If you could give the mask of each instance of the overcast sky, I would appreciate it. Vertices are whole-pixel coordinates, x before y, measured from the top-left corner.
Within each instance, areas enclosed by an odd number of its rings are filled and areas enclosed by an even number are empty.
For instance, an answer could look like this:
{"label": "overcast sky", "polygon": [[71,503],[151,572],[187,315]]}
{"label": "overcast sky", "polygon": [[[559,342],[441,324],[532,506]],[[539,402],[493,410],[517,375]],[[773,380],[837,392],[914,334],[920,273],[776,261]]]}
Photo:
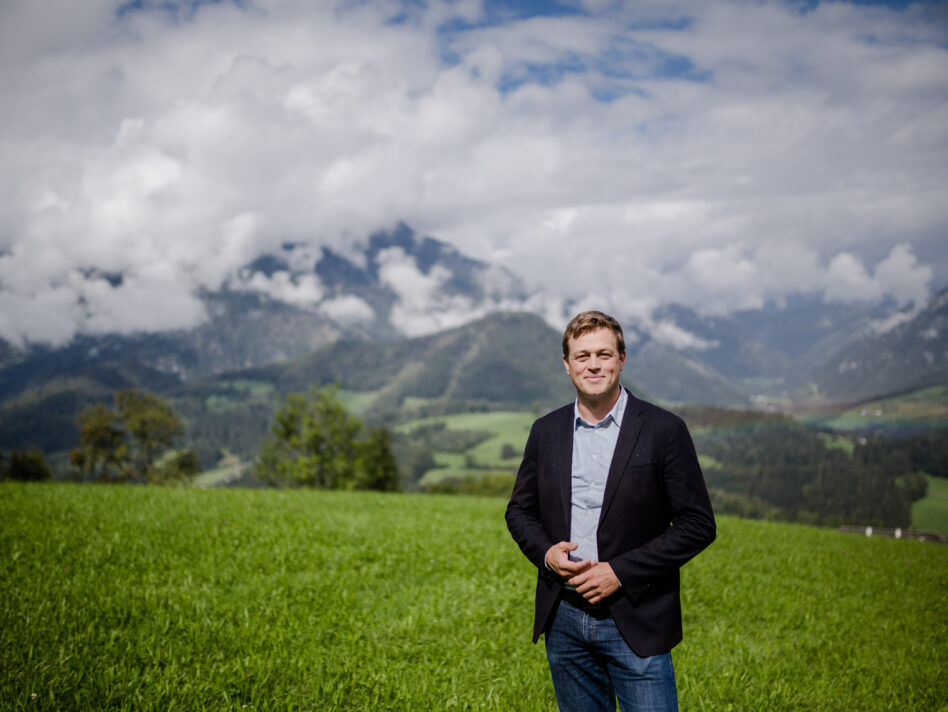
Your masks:
{"label": "overcast sky", "polygon": [[[712,314],[753,307],[800,292],[833,301],[894,299],[909,304],[948,284],[948,12],[944,3],[784,2],[780,1],[576,2],[250,0],[205,3],[198,0],[2,0],[0,18],[0,336],[13,340],[61,342],[76,333],[189,326],[204,318],[196,290],[221,287],[241,265],[288,240],[347,247],[400,220],[479,259],[508,266],[546,293],[626,313],[645,313],[657,303],[679,302]],[[299,287],[319,298],[318,283]]]}

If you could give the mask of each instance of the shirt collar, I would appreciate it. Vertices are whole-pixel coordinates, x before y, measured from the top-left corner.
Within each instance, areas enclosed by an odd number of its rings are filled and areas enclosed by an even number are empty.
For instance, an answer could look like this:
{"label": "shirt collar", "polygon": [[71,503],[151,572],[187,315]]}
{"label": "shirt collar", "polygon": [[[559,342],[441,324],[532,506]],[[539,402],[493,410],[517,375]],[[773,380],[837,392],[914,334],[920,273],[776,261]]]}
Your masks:
{"label": "shirt collar", "polygon": [[591,424],[585,421],[579,413],[578,400],[574,401],[574,429],[582,425],[595,427],[600,425],[606,425],[611,418],[619,428],[620,428],[628,399],[628,395],[626,389],[620,386],[620,394],[616,402],[611,410],[602,420],[595,424]]}

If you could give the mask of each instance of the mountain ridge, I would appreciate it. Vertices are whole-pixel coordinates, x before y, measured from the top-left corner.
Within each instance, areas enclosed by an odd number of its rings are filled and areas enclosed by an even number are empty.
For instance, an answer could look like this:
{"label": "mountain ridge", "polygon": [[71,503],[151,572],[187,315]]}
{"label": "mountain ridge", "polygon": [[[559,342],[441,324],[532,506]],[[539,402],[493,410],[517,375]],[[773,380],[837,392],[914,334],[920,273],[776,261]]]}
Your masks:
{"label": "mountain ridge", "polygon": [[[509,270],[469,258],[450,246],[401,224],[391,231],[373,233],[361,247],[346,255],[330,248],[286,242],[278,254],[260,255],[219,291],[202,293],[209,320],[193,329],[134,334],[80,335],[62,347],[36,346],[24,350],[0,342],[0,449],[34,444],[57,451],[71,446],[74,419],[83,406],[109,399],[116,389],[135,387],[186,399],[188,390],[213,392],[215,384],[260,377],[278,391],[337,381],[354,390],[378,388],[374,410],[390,415],[404,408],[405,398],[438,401],[441,408],[480,402],[480,407],[555,405],[571,395],[561,375],[559,331],[538,315],[551,313]],[[798,297],[785,304],[723,316],[705,316],[678,304],[655,309],[649,322],[617,315],[626,327],[629,356],[625,374],[638,390],[659,403],[743,407],[780,407],[858,402],[948,381],[948,288],[915,311],[899,311],[894,304],[824,304],[815,297]],[[302,293],[319,296],[318,305],[298,300]],[[426,359],[425,347],[440,353],[437,359]],[[254,419],[266,417],[259,402]],[[189,409],[197,418],[202,408],[192,404]]]}

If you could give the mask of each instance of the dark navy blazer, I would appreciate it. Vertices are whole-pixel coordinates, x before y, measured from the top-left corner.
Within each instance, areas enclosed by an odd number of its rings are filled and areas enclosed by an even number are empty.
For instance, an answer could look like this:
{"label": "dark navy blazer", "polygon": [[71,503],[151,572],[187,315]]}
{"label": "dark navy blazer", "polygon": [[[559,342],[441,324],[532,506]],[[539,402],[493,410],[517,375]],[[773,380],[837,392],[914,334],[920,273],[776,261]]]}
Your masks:
{"label": "dark navy blazer", "polygon": [[[681,417],[630,395],[607,479],[598,530],[599,560],[610,564],[622,585],[606,602],[622,636],[637,655],[645,657],[670,651],[682,638],[679,568],[715,540],[716,528],[709,497],[690,434]],[[540,418],[533,424],[506,514],[507,527],[525,555],[538,569],[533,636],[534,643],[551,623],[563,588],[561,579],[544,565],[545,553],[557,542],[570,541],[572,440],[574,429],[574,406],[573,402]]]}

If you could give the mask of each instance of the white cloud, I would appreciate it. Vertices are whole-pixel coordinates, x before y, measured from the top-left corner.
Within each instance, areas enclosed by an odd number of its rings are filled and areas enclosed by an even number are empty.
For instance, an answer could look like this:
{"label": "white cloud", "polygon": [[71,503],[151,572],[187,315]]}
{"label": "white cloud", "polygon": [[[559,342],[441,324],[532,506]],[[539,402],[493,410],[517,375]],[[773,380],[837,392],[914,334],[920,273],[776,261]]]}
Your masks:
{"label": "white cloud", "polygon": [[902,243],[893,247],[887,258],[877,264],[871,277],[860,260],[850,253],[841,253],[834,257],[823,277],[824,295],[827,300],[843,302],[862,301],[875,301],[885,297],[891,297],[900,305],[913,304],[918,308],[924,307],[929,291],[929,283],[932,278],[931,266],[918,265],[910,246]]}
{"label": "white cloud", "polygon": [[870,332],[880,334],[889,332],[904,323],[911,321],[914,317],[918,315],[919,309],[911,309],[906,311],[898,311],[885,318],[872,321],[868,327]]}
{"label": "white cloud", "polygon": [[843,302],[862,301],[874,301],[881,296],[877,285],[872,279],[859,259],[850,253],[840,253],[832,260],[824,277],[824,294],[827,300]]}
{"label": "white cloud", "polygon": [[364,299],[351,295],[343,296],[324,301],[319,306],[319,310],[335,321],[341,323],[362,323],[371,321],[375,315],[373,309]]}
{"label": "white cloud", "polygon": [[275,299],[300,306],[307,306],[314,307],[323,297],[323,288],[315,274],[293,275],[289,271],[281,270],[275,272],[268,276],[260,272],[255,272],[249,279],[234,283],[235,288],[255,290],[266,294]]}
{"label": "white cloud", "polygon": [[23,295],[10,291],[0,291],[0,337],[20,346],[26,341],[60,343],[69,339],[75,334],[76,324],[79,317],[75,292],[63,286],[42,290],[35,294]]}
{"label": "white cloud", "polygon": [[401,248],[393,247],[381,251],[378,255],[380,281],[391,288],[399,299],[393,307],[391,317],[392,324],[405,334],[415,336],[430,333],[462,324],[479,314],[467,297],[445,295],[438,290],[452,274],[438,265],[427,274],[420,271],[414,259],[406,254]]}
{"label": "white cloud", "polygon": [[919,307],[923,306],[929,293],[929,284],[933,277],[933,269],[927,265],[919,265],[909,245],[903,243],[895,246],[888,257],[876,266],[875,277],[881,291],[892,296],[900,303],[912,302]]}
{"label": "white cloud", "polygon": [[706,350],[718,346],[718,341],[703,339],[691,333],[672,322],[667,320],[662,320],[652,325],[650,332],[653,339],[658,342],[679,350],[691,349],[698,350]]}
{"label": "white cloud", "polygon": [[[287,242],[327,243],[346,256],[374,230],[404,221],[478,258],[497,261],[548,292],[542,311],[554,320],[558,305],[590,301],[630,316],[673,301],[712,313],[755,307],[797,292],[824,293],[827,299],[918,301],[948,278],[944,226],[948,221],[948,31],[936,8],[919,3],[902,10],[840,2],[822,3],[804,13],[790,2],[585,3],[587,14],[478,24],[488,10],[479,2],[329,4],[284,0],[203,4],[147,3],[118,17],[118,0],[76,4],[55,0],[41,11],[28,2],[0,3],[0,88],[7,108],[0,116],[0,323],[7,338],[60,341],[81,330],[128,329],[135,325],[113,296],[164,298],[178,309],[139,313],[137,329],[191,324],[200,315],[189,294],[226,283],[244,263]],[[385,276],[403,298],[397,318],[414,331],[452,323],[471,305],[432,301],[439,274],[421,275],[395,260]],[[303,304],[321,298],[319,282],[272,276],[261,287]],[[127,278],[120,289],[78,277],[92,268]],[[316,260],[313,246],[294,259]]]}
{"label": "white cloud", "polygon": [[194,326],[203,321],[206,316],[203,304],[199,299],[190,293],[158,279],[131,277],[115,288],[103,279],[82,280],[75,285],[82,298],[86,313],[82,323],[82,331],[89,333],[134,333],[142,330],[142,324],[147,323],[150,330],[171,329]]}
{"label": "white cloud", "polygon": [[738,245],[730,245],[720,249],[700,249],[690,256],[683,271],[684,278],[693,285],[694,289],[712,299],[726,300],[716,308],[705,301],[705,311],[726,311],[730,308],[755,309],[762,307],[764,294],[760,284],[760,271],[756,263],[749,259]]}

